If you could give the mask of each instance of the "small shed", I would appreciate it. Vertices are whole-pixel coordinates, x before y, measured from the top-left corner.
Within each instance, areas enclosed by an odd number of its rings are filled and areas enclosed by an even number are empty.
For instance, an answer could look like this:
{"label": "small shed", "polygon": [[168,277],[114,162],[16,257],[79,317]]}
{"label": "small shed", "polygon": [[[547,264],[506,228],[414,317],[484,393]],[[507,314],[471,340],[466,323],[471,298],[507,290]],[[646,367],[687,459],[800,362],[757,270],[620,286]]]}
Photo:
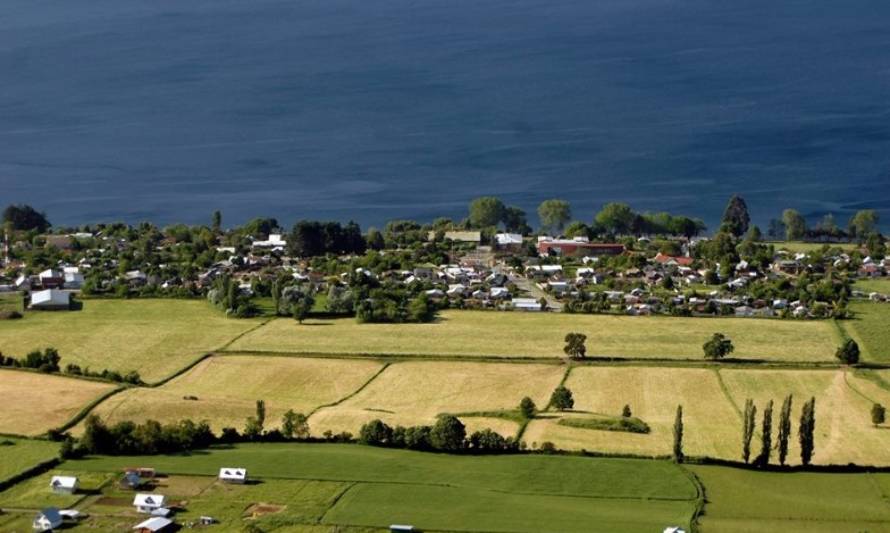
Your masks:
{"label": "small shed", "polygon": [[172,520],[162,517],[152,517],[138,524],[131,529],[140,533],[156,533],[171,530],[174,523]]}
{"label": "small shed", "polygon": [[413,525],[407,525],[393,524],[389,526],[389,528],[391,533],[402,532],[413,532],[417,531]]}
{"label": "small shed", "polygon": [[30,308],[38,310],[68,310],[70,307],[70,293],[57,289],[47,289],[42,291],[32,292],[31,299]]}
{"label": "small shed", "polygon": [[79,482],[77,477],[69,476],[52,476],[50,483],[50,487],[53,492],[57,494],[74,494],[77,490]]}
{"label": "small shed", "polygon": [[167,498],[163,495],[157,494],[148,494],[140,493],[135,496],[133,504],[136,508],[137,512],[144,513],[150,513],[157,509],[163,508]]}
{"label": "small shed", "polygon": [[136,471],[130,471],[126,472],[120,482],[121,487],[126,489],[135,490],[141,486],[143,482],[142,478]]}
{"label": "small shed", "polygon": [[246,482],[247,478],[247,470],[243,468],[221,468],[219,472],[219,480],[228,483],[233,483],[242,484]]}
{"label": "small shed", "polygon": [[51,531],[62,526],[63,520],[58,508],[52,507],[42,509],[33,519],[32,526],[33,530],[41,532]]}

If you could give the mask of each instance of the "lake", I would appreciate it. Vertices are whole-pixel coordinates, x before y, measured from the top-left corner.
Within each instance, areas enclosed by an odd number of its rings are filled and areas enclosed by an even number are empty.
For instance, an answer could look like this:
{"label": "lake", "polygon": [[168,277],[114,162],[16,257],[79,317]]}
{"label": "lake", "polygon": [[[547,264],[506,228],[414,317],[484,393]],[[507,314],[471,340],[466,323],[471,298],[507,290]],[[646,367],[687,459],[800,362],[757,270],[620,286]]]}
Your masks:
{"label": "lake", "polygon": [[855,208],[878,208],[886,228],[890,225],[890,6],[886,0],[561,0],[358,1],[94,0],[86,1],[4,0],[0,24],[0,203],[28,202],[45,211],[56,225],[112,220],[209,223],[211,211],[221,209],[228,225],[261,215],[273,216],[288,227],[298,218],[353,219],[368,227],[395,218],[463,217],[470,198],[493,194],[532,213],[540,201],[554,196],[570,200],[577,218],[587,221],[605,201],[626,201],[639,210],[667,210],[702,217],[713,227],[731,193],[742,193],[760,225],[792,206],[814,220],[831,211],[843,224]]}

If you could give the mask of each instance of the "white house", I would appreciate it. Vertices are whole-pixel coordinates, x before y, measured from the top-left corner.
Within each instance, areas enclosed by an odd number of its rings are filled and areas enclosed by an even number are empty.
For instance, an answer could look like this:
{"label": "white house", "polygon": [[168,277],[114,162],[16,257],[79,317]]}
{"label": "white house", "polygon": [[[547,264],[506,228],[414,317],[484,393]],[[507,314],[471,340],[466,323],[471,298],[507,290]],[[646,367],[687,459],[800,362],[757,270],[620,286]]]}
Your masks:
{"label": "white house", "polygon": [[282,234],[270,234],[268,239],[264,241],[254,241],[252,244],[253,247],[260,248],[264,248],[276,250],[282,250],[286,247],[287,243],[286,239],[283,238]]}
{"label": "white house", "polygon": [[51,531],[61,526],[63,522],[62,516],[57,508],[51,507],[42,509],[33,519],[32,526],[33,530],[41,532]]}
{"label": "white house", "polygon": [[243,468],[221,468],[219,472],[219,480],[228,483],[235,483],[242,484],[246,482],[247,476],[247,470]]}
{"label": "white house", "polygon": [[31,294],[31,303],[29,307],[33,309],[44,310],[57,310],[64,309],[66,310],[70,308],[70,293],[56,289],[45,289],[47,290],[38,291]]}
{"label": "white house", "polygon": [[167,518],[161,517],[152,517],[136,525],[132,529],[141,533],[154,533],[164,531],[171,527],[173,525],[173,521]]}
{"label": "white house", "polygon": [[66,288],[79,289],[84,284],[84,276],[80,271],[79,267],[65,267],[63,271],[64,275],[64,284]]}
{"label": "white house", "polygon": [[511,303],[514,309],[524,311],[541,311],[541,305],[539,301],[533,298],[514,298]]}
{"label": "white house", "polygon": [[77,490],[79,483],[78,478],[73,476],[52,476],[50,483],[50,487],[53,492],[59,494],[74,494]]}
{"label": "white house", "polygon": [[164,495],[156,494],[146,494],[140,493],[135,496],[133,504],[136,508],[137,512],[144,513],[150,513],[155,510],[163,507],[166,502],[166,498]]}
{"label": "white house", "polygon": [[499,233],[495,235],[495,243],[498,248],[517,247],[521,246],[523,243],[523,238],[521,234],[509,233]]}

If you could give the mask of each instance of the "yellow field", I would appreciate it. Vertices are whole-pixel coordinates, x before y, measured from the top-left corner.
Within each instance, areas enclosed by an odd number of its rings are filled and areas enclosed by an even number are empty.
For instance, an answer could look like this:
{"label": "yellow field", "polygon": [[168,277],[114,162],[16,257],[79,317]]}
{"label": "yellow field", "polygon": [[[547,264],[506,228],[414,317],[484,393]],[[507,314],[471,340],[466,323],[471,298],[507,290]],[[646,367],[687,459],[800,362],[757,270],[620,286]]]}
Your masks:
{"label": "yellow field", "polygon": [[524,438],[528,443],[554,442],[559,448],[654,455],[670,455],[672,443],[671,433],[677,406],[682,404],[684,408],[686,454],[723,457],[733,453],[737,446],[737,429],[739,417],[723,394],[713,370],[698,369],[636,367],[580,367],[572,370],[566,385],[573,392],[576,410],[615,416],[619,416],[625,403],[630,405],[634,416],[640,418],[653,429],[649,434],[589,430],[558,425],[556,419],[534,420],[527,429]]}
{"label": "yellow field", "polygon": [[140,300],[85,300],[82,310],[65,312],[28,312],[23,320],[0,321],[0,349],[5,355],[21,356],[34,349],[52,347],[58,349],[62,358],[62,367],[71,362],[94,370],[111,369],[123,372],[137,370],[146,381],[156,381],[173,373],[204,353],[219,348],[260,321],[228,319],[204,301],[144,299]]}
{"label": "yellow field", "polygon": [[[790,393],[794,395],[793,428],[789,457],[792,463],[800,462],[796,431],[803,402],[812,396],[816,397],[816,450],[814,461],[820,463],[890,464],[886,428],[872,428],[869,419],[871,400],[890,405],[890,393],[872,383],[837,370],[721,370],[720,374],[730,396],[723,392],[716,371],[703,369],[602,367],[584,367],[573,370],[566,384],[574,394],[577,410],[618,416],[624,404],[630,404],[634,414],[650,425],[652,432],[646,435],[581,429],[557,425],[557,419],[534,420],[529,426],[523,438],[530,444],[551,441],[561,448],[652,455],[669,455],[672,442],[672,426],[677,404],[684,406],[685,453],[738,460],[741,452],[741,419],[735,406],[742,407],[746,398],[752,398],[758,406],[757,424],[760,428],[762,410],[769,399],[774,399],[774,431],[777,431],[780,406],[784,396]],[[751,446],[754,454],[759,450],[759,435]]]}
{"label": "yellow field", "polygon": [[714,332],[722,332],[732,339],[736,348],[733,357],[790,361],[831,360],[840,339],[830,323],[825,321],[789,321],[736,318],[690,318],[516,313],[465,311],[446,311],[438,322],[430,324],[357,324],[353,319],[310,321],[301,326],[292,320],[276,320],[244,336],[233,344],[231,350],[312,353],[486,356],[561,357],[565,334],[572,331],[586,333],[588,354],[594,356],[702,359],[702,345]]}
{"label": "yellow field", "polygon": [[[359,393],[338,405],[321,409],[310,418],[310,425],[314,434],[319,434],[326,430],[357,432],[365,422],[378,418],[392,425],[408,425],[433,424],[438,414],[515,409],[524,396],[530,396],[541,408],[545,406],[553,389],[559,384],[565,369],[560,365],[509,364],[487,363],[441,362],[430,361],[392,364]],[[467,417],[463,420],[471,430],[490,427],[509,436],[518,428],[514,422]]]}
{"label": "yellow field", "polygon": [[102,383],[23,371],[1,370],[0,375],[0,397],[3,403],[0,409],[0,433],[5,433],[34,436],[60,426],[67,422],[89,403],[103,394],[113,389],[113,385]]}
{"label": "yellow field", "polygon": [[[381,363],[369,360],[342,360],[310,358],[267,357],[226,355],[208,358],[184,374],[160,387],[132,389],[116,395],[100,405],[94,412],[111,423],[123,420],[139,421],[149,418],[164,422],[169,422],[187,418],[197,421],[206,419],[216,432],[227,425],[242,430],[248,416],[254,416],[256,399],[264,399],[267,411],[266,428],[278,427],[282,415],[289,409],[307,414],[319,406],[337,401],[358,389],[382,367]],[[185,400],[185,396],[195,396],[198,400]]]}

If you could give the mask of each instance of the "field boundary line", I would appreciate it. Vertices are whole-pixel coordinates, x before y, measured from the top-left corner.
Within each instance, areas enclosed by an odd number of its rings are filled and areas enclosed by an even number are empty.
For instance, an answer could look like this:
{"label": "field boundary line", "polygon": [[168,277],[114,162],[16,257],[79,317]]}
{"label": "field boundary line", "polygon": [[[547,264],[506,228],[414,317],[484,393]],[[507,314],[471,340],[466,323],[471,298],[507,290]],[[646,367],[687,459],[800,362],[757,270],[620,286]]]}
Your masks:
{"label": "field boundary line", "polygon": [[871,403],[878,403],[855,387],[850,382],[848,378],[848,371],[843,371],[843,377],[845,384],[849,389],[862,398]]}
{"label": "field boundary line", "polygon": [[707,497],[706,488],[697,475],[692,471],[686,468],[682,464],[678,466],[687,476],[695,487],[697,494],[695,501],[696,503],[693,513],[689,523],[690,533],[697,533],[700,529],[699,518],[705,514],[705,508],[707,501]]}
{"label": "field boundary line", "polygon": [[738,416],[741,421],[743,416],[742,411],[736,403],[724,381],[720,372],[719,368],[714,369],[714,370],[718,384],[722,392]]}
{"label": "field boundary line", "polygon": [[106,400],[119,393],[134,387],[122,386],[111,390],[96,398],[85,406],[69,420],[62,425],[55,429],[60,432],[65,432],[72,428],[85,418],[97,407]]}
{"label": "field boundary line", "polygon": [[311,411],[307,416],[307,420],[309,418],[319,411],[325,408],[334,407],[350,399],[358,394],[368,386],[391,365],[389,362],[384,362],[379,370],[369,378],[366,382],[359,386],[356,390],[333,402],[318,406]]}
{"label": "field boundary line", "polygon": [[347,486],[336,495],[331,503],[319,517],[315,521],[316,524],[320,525],[324,524],[324,520],[328,513],[333,510],[343,497],[356,486],[362,482],[355,481],[348,482]]}
{"label": "field boundary line", "polygon": [[230,340],[225,343],[217,349],[210,351],[215,352],[224,351],[233,344],[245,336],[265,326],[273,321],[277,320],[280,317],[274,316],[267,318],[263,320],[258,324],[240,333]]}

